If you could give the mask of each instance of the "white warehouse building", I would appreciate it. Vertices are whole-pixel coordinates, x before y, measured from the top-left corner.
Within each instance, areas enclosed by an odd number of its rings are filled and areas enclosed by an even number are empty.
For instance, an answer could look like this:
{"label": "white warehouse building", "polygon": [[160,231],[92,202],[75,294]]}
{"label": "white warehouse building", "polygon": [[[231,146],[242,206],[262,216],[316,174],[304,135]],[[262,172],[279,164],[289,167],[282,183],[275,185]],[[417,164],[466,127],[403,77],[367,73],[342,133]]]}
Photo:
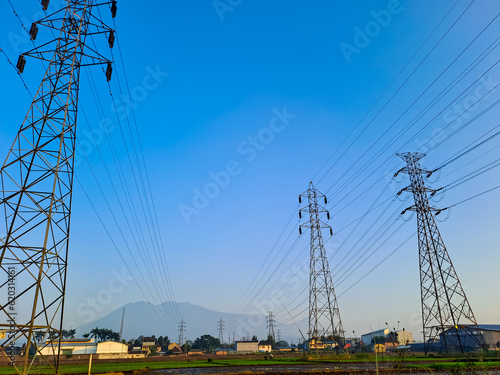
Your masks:
{"label": "white warehouse building", "polygon": [[[99,355],[99,358],[110,357],[124,357],[128,355],[128,345],[112,341],[108,341],[96,343],[93,338],[90,339],[70,339],[61,341],[61,355],[82,355],[95,354]],[[46,356],[57,354],[58,344],[55,342],[53,346],[49,344],[45,347],[41,349],[40,353]]]}

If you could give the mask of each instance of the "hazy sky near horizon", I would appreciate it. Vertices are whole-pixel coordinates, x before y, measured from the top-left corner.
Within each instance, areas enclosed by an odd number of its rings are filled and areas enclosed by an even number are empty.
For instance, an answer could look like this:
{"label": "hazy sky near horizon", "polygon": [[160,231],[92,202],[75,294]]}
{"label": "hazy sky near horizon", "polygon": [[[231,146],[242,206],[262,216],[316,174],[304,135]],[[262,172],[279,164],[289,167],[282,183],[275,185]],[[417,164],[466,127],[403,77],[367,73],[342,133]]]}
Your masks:
{"label": "hazy sky near horizon", "polygon": [[[100,50],[116,62],[111,87],[114,104],[100,67],[82,68],[76,175],[81,183],[75,183],[67,291],[67,321],[79,325],[101,317],[127,303],[147,299],[152,305],[174,299],[229,313],[274,312],[279,322],[291,323],[307,317],[309,240],[307,232],[299,238],[298,195],[307,190],[310,180],[327,196],[334,236],[323,233],[345,330],[359,334],[379,327],[400,325],[421,338],[419,274],[415,215],[398,213],[414,203],[409,195],[395,195],[410,182],[406,176],[391,177],[405,164],[395,154],[404,151],[428,153],[421,163],[430,170],[498,131],[498,40],[500,3],[493,0],[459,1],[358,1],[354,2],[231,0],[144,1],[119,0],[116,27],[119,45]],[[500,323],[500,299],[498,292],[500,188],[447,210],[437,217],[442,235],[479,323]],[[500,141],[495,137],[427,179],[432,188],[449,187],[431,203],[446,208],[499,185],[498,160]],[[6,57],[1,55],[0,155],[6,155],[32,100]],[[32,47],[8,2],[1,2],[0,46],[11,60]],[[11,0],[20,18],[27,23],[40,16],[38,1]],[[44,72],[38,62],[28,58],[24,78],[30,90],[35,93]],[[176,331],[179,315],[163,319],[169,331]],[[42,27],[36,40],[37,46],[52,36]],[[101,10],[102,19],[112,24],[107,10]],[[215,322],[206,331],[215,334]],[[52,0],[51,10],[60,2]]]}

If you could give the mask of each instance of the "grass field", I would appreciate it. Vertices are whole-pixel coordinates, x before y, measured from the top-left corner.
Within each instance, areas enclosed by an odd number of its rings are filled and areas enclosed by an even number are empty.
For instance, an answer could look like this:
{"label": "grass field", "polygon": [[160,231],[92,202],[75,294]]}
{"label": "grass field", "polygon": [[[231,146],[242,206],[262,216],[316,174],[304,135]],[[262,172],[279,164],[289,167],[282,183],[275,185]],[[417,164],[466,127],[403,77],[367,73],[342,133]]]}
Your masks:
{"label": "grass field", "polygon": [[[233,358],[229,359],[209,358],[203,359],[199,358],[188,360],[163,361],[133,362],[105,363],[93,363],[92,368],[92,374],[118,373],[158,369],[214,367],[273,365],[288,365],[338,363],[374,363],[374,356],[353,356],[349,358],[334,355],[308,356],[298,355],[294,357],[267,359],[263,356],[253,356],[249,358]],[[436,357],[413,356],[402,359],[398,357],[379,356],[378,360],[382,363],[393,363],[393,368],[431,372],[459,373],[463,370],[484,370],[490,368],[500,368],[500,362],[493,360],[497,358],[470,358],[460,357],[455,358],[445,357]],[[65,364],[60,367],[60,374],[87,374],[89,365],[79,365]],[[48,366],[32,367],[32,374],[53,374]],[[0,367],[0,374],[16,374],[16,370],[11,367]]]}
{"label": "grass field", "polygon": [[[207,360],[190,361],[146,362],[129,362],[98,364],[92,364],[92,373],[98,374],[103,373],[129,372],[147,369],[180,368],[208,367],[223,366],[245,366],[268,365],[285,365],[305,363],[309,362],[286,358],[286,359],[265,360],[247,359],[231,359],[215,360],[211,362]],[[62,365],[60,371],[63,374],[79,374],[88,372],[88,365]],[[49,374],[53,373],[49,367],[45,366],[32,368],[34,373]],[[0,367],[0,374],[16,374],[16,371],[11,367]]]}

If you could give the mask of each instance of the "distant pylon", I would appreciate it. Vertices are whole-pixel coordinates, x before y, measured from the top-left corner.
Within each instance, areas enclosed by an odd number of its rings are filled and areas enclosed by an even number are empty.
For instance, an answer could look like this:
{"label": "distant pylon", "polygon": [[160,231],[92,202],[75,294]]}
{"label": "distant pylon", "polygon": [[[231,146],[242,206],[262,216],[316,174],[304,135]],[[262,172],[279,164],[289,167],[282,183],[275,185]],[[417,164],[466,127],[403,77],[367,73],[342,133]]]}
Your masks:
{"label": "distant pylon", "polygon": [[429,204],[428,193],[432,196],[438,191],[425,186],[423,175],[431,176],[432,172],[421,168],[419,160],[426,155],[419,153],[402,153],[397,155],[406,162],[407,166],[398,171],[395,176],[402,172],[409,175],[411,185],[401,190],[398,195],[405,191],[413,193],[414,205],[404,210],[402,214],[408,211],[416,211],[417,219],[422,315],[424,346],[426,354],[430,350],[435,341],[439,339],[446,352],[460,351],[464,352],[471,343],[480,348],[486,348],[484,338],[478,329],[476,320],[460,282],[437,226],[433,214],[438,215],[443,209],[436,208]]}
{"label": "distant pylon", "polygon": [[179,321],[178,329],[179,331],[179,346],[181,346],[182,347],[184,339],[184,335],[186,326],[186,323],[182,318],[180,323]]}
{"label": "distant pylon", "polygon": [[270,311],[268,312],[267,323],[268,333],[268,337],[272,337],[273,341],[275,341],[275,331],[274,329],[275,325],[275,321],[274,316],[272,311]]}
{"label": "distant pylon", "polygon": [[330,234],[333,235],[332,227],[320,220],[320,214],[326,214],[328,221],[330,218],[329,212],[317,202],[320,198],[327,205],[326,196],[321,193],[315,188],[311,182],[308,190],[299,196],[299,203],[302,203],[302,198],[306,199],[308,204],[299,210],[299,217],[302,218],[302,213],[307,213],[309,217],[309,222],[300,225],[299,231],[302,235],[302,228],[309,228],[311,233],[310,240],[310,271],[309,294],[309,327],[308,336],[310,342],[312,339],[319,340],[323,338],[334,340],[338,347],[343,350],[345,343],[345,337],[337,301],[334,289],[327,257],[323,241],[321,229],[325,228],[330,230]]}
{"label": "distant pylon", "polygon": [[[0,194],[0,225],[7,233],[0,240],[0,331],[7,332],[0,344],[0,357],[5,356],[18,374],[30,374],[33,363],[49,365],[49,371],[58,373],[65,301],[74,172],[75,150],[77,142],[76,134],[80,85],[80,67],[100,64],[107,65],[106,72],[107,81],[111,79],[112,66],[110,61],[98,53],[94,39],[108,37],[109,48],[115,32],[99,19],[100,11],[98,7],[110,8],[113,18],[116,13],[116,1],[66,0],[63,8],[33,23],[29,32],[31,40],[35,40],[40,26],[45,26],[56,37],[19,56],[17,67],[19,74],[24,72],[27,55],[48,63],[45,74],[24,120],[0,170],[1,189]],[[24,345],[22,360],[16,364],[16,346]],[[46,10],[49,2],[44,0],[41,7]]]}
{"label": "distant pylon", "polygon": [[222,316],[218,322],[218,328],[220,344],[223,344],[224,340],[223,331],[224,333],[224,322],[222,318]]}
{"label": "distant pylon", "polygon": [[123,307],[121,323],[120,328],[120,340],[124,339],[123,338],[124,321],[125,307]]}

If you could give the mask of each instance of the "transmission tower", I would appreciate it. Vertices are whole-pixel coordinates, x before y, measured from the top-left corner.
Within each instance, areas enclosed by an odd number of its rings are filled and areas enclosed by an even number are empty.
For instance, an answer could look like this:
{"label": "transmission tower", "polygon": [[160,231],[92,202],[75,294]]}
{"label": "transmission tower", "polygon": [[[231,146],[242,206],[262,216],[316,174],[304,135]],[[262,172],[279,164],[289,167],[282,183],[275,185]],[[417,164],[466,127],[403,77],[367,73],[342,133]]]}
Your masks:
{"label": "transmission tower", "polygon": [[275,321],[274,316],[272,311],[269,311],[268,313],[267,322],[268,334],[268,338],[271,337],[272,337],[273,341],[275,341],[275,331],[274,329],[275,325]]}
{"label": "transmission tower", "polygon": [[125,307],[124,307],[122,312],[122,316],[120,328],[120,342],[123,338],[124,321],[125,310]]}
{"label": "transmission tower", "polygon": [[[54,372],[58,372],[66,284],[76,133],[81,66],[107,64],[106,77],[110,81],[112,69],[110,61],[88,46],[87,39],[97,34],[106,34],[110,48],[114,40],[114,31],[97,18],[97,6],[111,7],[113,18],[116,13],[116,1],[95,2],[91,0],[67,0],[64,8],[32,24],[29,32],[31,40],[35,40],[40,26],[45,26],[58,34],[57,38],[21,55],[16,66],[21,74],[25,70],[26,55],[49,63],[46,72],[28,112],[0,171],[1,185],[0,207],[5,215],[4,227],[6,235],[0,239],[0,295],[4,298],[9,295],[9,303],[0,305],[0,330],[7,331],[6,339],[1,342],[0,355],[5,355],[19,374],[29,373],[35,357],[45,359]],[[24,357],[20,365],[11,354],[16,342],[25,343]],[[52,356],[42,355],[43,348],[48,348]],[[42,7],[46,11],[49,1],[42,0]]]}
{"label": "transmission tower", "polygon": [[416,211],[417,217],[421,293],[423,331],[426,354],[430,350],[434,342],[439,339],[446,352],[465,351],[467,343],[486,349],[484,338],[479,332],[474,315],[458,277],[435,221],[434,216],[444,210],[436,208],[429,204],[428,195],[433,196],[438,191],[425,186],[423,175],[430,176],[433,172],[421,168],[419,160],[426,155],[419,153],[403,153],[398,155],[408,164],[394,175],[405,173],[409,175],[411,185],[401,190],[398,195],[405,191],[413,193],[414,205],[404,210],[402,214],[408,211]]}
{"label": "transmission tower", "polygon": [[300,225],[298,233],[302,234],[302,228],[309,228],[311,233],[310,240],[310,271],[309,294],[309,328],[308,335],[309,341],[313,340],[317,341],[323,338],[334,340],[338,347],[343,350],[345,343],[345,337],[337,301],[333,285],[328,261],[322,237],[322,229],[330,229],[330,235],[333,235],[332,227],[320,220],[320,214],[326,214],[328,221],[330,218],[329,212],[317,202],[322,199],[327,205],[327,198],[315,188],[311,182],[308,190],[299,196],[299,203],[302,203],[302,199],[307,200],[307,205],[299,210],[299,217],[302,218],[303,213],[309,213],[309,222]]}
{"label": "transmission tower", "polygon": [[184,339],[184,335],[186,326],[186,323],[182,318],[181,321],[178,326],[179,334],[179,345],[182,347]]}
{"label": "transmission tower", "polygon": [[223,344],[224,340],[223,332],[224,330],[224,322],[222,318],[222,316],[218,322],[218,328],[220,344]]}

